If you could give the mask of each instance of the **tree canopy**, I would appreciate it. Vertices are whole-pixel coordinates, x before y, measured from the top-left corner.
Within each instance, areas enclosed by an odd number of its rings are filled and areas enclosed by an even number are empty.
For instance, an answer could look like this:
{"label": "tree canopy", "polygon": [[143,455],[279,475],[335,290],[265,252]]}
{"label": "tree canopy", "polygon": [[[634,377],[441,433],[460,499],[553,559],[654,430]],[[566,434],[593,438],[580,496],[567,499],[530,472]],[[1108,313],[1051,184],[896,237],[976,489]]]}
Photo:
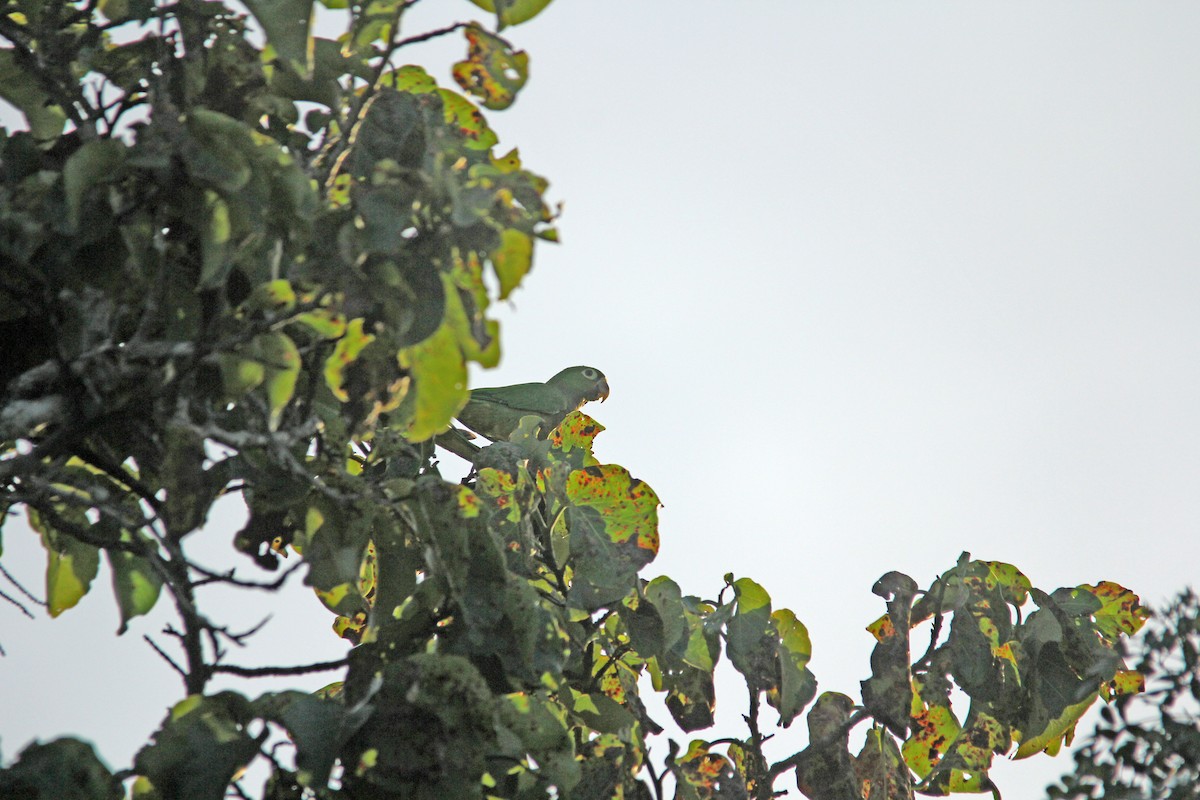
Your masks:
{"label": "tree canopy", "polygon": [[[162,600],[179,618],[171,644],[148,654],[179,674],[184,693],[132,763],[112,772],[86,743],[68,737],[28,747],[0,777],[0,790],[18,797],[123,797],[204,799],[258,792],[239,779],[249,763],[267,764],[263,797],[376,798],[770,798],[787,778],[814,800],[901,798],[989,790],[993,755],[1057,752],[1093,702],[1140,691],[1142,675],[1124,667],[1117,644],[1147,617],[1134,593],[1110,582],[1040,591],[1013,565],[963,556],[925,585],[892,571],[873,586],[884,607],[869,629],[877,642],[859,698],[817,690],[806,626],[751,578],[726,575],[697,596],[667,577],[639,577],[660,549],[657,494],[622,466],[599,462],[592,445],[604,427],[582,412],[521,415],[497,442],[466,441],[449,430],[470,399],[467,363],[490,367],[500,360],[499,327],[487,312],[527,279],[538,245],[557,239],[545,178],[527,169],[517,149],[503,153],[486,114],[510,106],[529,77],[529,57],[510,40],[511,29],[543,12],[550,0],[472,0],[490,16],[405,36],[404,15],[416,0],[324,1],[346,24],[337,39],[313,35],[313,0],[222,2],[127,0],[75,3],[15,0],[0,18],[0,95],[23,112],[29,130],[2,132],[0,154],[0,474],[3,521],[23,513],[46,547],[45,609],[54,618],[80,603],[106,560],[124,629]],[[343,662],[249,670],[229,661],[229,648],[246,638],[200,608],[195,589],[214,581],[269,592],[299,568],[352,648]],[[649,748],[663,728],[642,705],[642,692],[661,693],[675,728],[688,735],[713,728],[714,671],[724,658],[745,681],[745,732],[667,743],[665,755]],[[232,532],[228,571],[207,570],[189,555],[219,497],[242,499],[249,522]],[[213,675],[291,674],[332,668],[343,674],[321,692],[210,692]],[[451,34],[466,40],[451,89],[403,57],[409,44]],[[807,743],[773,763],[762,749],[807,710]],[[448,482],[438,470],[449,442],[473,464],[464,481]],[[277,574],[279,580],[239,577],[237,565]],[[866,723],[865,744],[850,750],[850,730]]]}

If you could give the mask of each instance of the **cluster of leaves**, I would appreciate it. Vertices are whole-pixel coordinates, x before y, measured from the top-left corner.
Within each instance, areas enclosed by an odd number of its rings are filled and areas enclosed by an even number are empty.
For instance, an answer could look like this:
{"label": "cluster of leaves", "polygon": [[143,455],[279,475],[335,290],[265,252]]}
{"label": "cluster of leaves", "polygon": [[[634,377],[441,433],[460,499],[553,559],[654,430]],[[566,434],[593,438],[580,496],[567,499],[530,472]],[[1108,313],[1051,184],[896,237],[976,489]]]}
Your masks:
{"label": "cluster of leaves", "polygon": [[1048,788],[1048,796],[1054,800],[1181,800],[1200,797],[1200,600],[1192,590],[1185,591],[1160,612],[1136,641],[1137,669],[1146,676],[1148,687],[1144,695],[1120,697],[1115,703],[1100,710],[1102,719],[1083,746],[1075,752],[1075,771],[1063,777],[1060,785]]}
{"label": "cluster of leaves", "polygon": [[[0,781],[6,793],[58,798],[66,775],[85,797],[117,797],[128,777],[138,798],[220,798],[254,759],[269,762],[266,797],[609,798],[663,796],[668,779],[680,798],[767,798],[791,769],[812,798],[894,798],[985,789],[992,752],[1056,750],[1097,695],[1136,689],[1114,646],[1143,619],[1134,596],[1110,583],[1040,594],[1012,566],[964,559],[923,592],[899,573],[879,581],[889,612],[870,628],[879,641],[859,711],[847,696],[825,693],[809,711],[809,747],[770,765],[759,717],[764,699],[786,729],[817,694],[806,628],[753,580],[728,575],[715,600],[686,595],[670,578],[638,578],[658,550],[657,495],[620,466],[598,463],[591,445],[601,426],[577,412],[548,432],[531,416],[510,438],[475,452],[472,473],[459,484],[442,480],[434,441],[468,400],[467,363],[496,364],[499,329],[486,310],[517,287],[531,267],[535,242],[555,239],[545,180],[525,170],[516,151],[495,153],[497,138],[472,98],[489,110],[507,107],[528,78],[528,59],[498,33],[539,13],[549,0],[473,0],[496,14],[496,33],[472,22],[402,39],[401,23],[413,0],[345,4],[346,32],[335,40],[312,35],[312,0],[247,0],[250,17],[220,2],[13,0],[0,17],[0,95],[24,112],[30,129],[0,137],[0,436],[0,522],[22,509],[47,550],[46,606],[57,617],[89,592],[102,555],[109,561],[123,630],[166,595],[179,613],[174,656],[154,645],[181,677],[186,694],[128,770],[112,775],[85,744],[69,739],[30,747]],[[195,588],[210,582],[276,589],[295,567],[269,583],[206,570],[188,557],[216,500],[237,493],[250,514],[232,544],[260,569],[276,572],[292,557],[354,648],[345,662],[268,670],[229,664],[227,646],[245,639],[197,608]],[[710,729],[716,700],[714,671],[724,655],[748,686],[747,736],[673,744],[657,771],[647,741],[662,730],[644,709],[638,689],[646,677],[684,732]],[[213,674],[286,674],[344,666],[345,677],[319,693],[205,693]],[[468,54],[452,71],[465,95],[439,86],[422,68],[391,63],[408,43],[462,30]],[[926,655],[911,660],[909,631],[928,620],[933,634]],[[849,728],[868,717],[874,724],[862,754],[847,751]],[[955,686],[972,701],[962,723],[950,708]],[[291,758],[268,745],[273,731],[287,734]],[[1019,610],[1031,595],[1039,608],[1022,621]]]}

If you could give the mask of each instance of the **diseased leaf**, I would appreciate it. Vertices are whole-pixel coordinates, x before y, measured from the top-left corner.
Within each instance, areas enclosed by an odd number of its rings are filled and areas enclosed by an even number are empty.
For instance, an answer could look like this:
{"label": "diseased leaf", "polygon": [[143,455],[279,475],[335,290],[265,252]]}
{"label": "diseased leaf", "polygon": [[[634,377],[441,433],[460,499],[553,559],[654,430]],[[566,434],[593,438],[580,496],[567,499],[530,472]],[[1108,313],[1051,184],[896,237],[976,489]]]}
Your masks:
{"label": "diseased leaf", "polygon": [[473,24],[463,29],[469,45],[468,58],[454,65],[452,72],[454,79],[467,92],[479,98],[485,107],[491,110],[502,110],[511,105],[528,79],[528,55],[523,51],[514,51],[509,43]]}
{"label": "diseased leaf", "polygon": [[629,592],[635,573],[653,559],[658,549],[657,514],[658,498],[646,484],[631,477],[625,469],[616,465],[601,465],[575,470],[568,476],[566,487],[571,558],[576,571],[569,600],[579,608],[593,609],[621,599]]}
{"label": "diseased leaf", "polygon": [[345,371],[348,365],[354,362],[363,349],[375,339],[374,335],[363,332],[364,320],[361,318],[355,318],[348,323],[345,335],[337,343],[333,352],[326,361],[324,369],[324,376],[327,386],[335,397],[342,402],[348,402],[350,398],[343,385]]}

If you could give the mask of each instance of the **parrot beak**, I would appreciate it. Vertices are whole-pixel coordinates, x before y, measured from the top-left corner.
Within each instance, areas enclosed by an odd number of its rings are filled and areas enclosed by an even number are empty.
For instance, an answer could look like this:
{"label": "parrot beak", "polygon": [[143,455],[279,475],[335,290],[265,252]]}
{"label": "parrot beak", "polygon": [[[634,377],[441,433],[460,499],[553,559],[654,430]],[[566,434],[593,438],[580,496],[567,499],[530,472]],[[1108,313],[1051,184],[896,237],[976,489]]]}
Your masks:
{"label": "parrot beak", "polygon": [[597,397],[602,403],[609,398],[610,390],[606,380],[601,380],[600,384],[597,390]]}

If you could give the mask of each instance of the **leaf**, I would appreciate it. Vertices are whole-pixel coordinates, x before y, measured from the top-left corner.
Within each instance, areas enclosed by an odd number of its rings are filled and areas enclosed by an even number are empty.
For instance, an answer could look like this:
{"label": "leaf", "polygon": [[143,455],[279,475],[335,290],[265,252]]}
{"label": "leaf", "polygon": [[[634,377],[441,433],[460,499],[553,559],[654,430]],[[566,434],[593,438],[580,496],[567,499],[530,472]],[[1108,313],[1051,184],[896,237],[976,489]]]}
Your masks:
{"label": "leaf", "polygon": [[81,220],[81,211],[88,192],[99,184],[112,181],[120,177],[120,168],[125,160],[126,148],[122,143],[113,139],[88,141],[68,158],[63,167],[63,182],[67,205],[67,221],[71,230],[78,230]]}
{"label": "leaf", "polygon": [[1069,744],[1074,734],[1075,728],[1081,718],[1091,707],[1098,695],[1092,694],[1080,702],[1066,707],[1058,717],[1053,720],[1037,735],[1021,741],[1020,745],[1012,756],[1014,760],[1021,759],[1044,752],[1052,756],[1057,754],[1064,743]]}
{"label": "leaf", "polygon": [[485,107],[491,110],[501,110],[510,106],[528,79],[528,55],[523,51],[514,51],[507,41],[484,30],[477,25],[473,24],[463,28],[469,47],[467,59],[453,65],[452,74],[456,82],[467,92],[479,98]]}
{"label": "leaf", "polygon": [[913,800],[912,778],[894,738],[881,728],[874,727],[867,732],[863,748],[855,759],[855,773],[862,788],[864,800]]}
{"label": "leaf", "polygon": [[211,190],[205,190],[205,224],[203,228],[201,242],[201,263],[200,288],[214,288],[223,285],[227,279],[233,264],[228,258],[231,230],[228,206],[219,194]]}
{"label": "leaf", "polygon": [[905,762],[920,779],[924,779],[931,774],[933,770],[949,750],[961,731],[961,725],[951,709],[945,705],[931,705],[923,708],[913,715],[912,733],[902,747],[902,752]]}
{"label": "leaf", "polygon": [[423,441],[446,429],[454,417],[466,404],[470,396],[467,386],[467,373],[465,360],[459,346],[458,334],[448,320],[431,337],[420,343],[401,351],[398,357],[401,366],[409,370],[413,380],[411,415],[406,433],[410,441]]}
{"label": "leaf", "polygon": [[771,602],[768,594],[762,586],[747,578],[740,578],[732,584],[735,594],[735,611],[727,624],[726,651],[735,668],[743,675],[750,690],[756,694],[776,686],[776,674],[777,638],[771,618]]}
{"label": "leaf", "polygon": [[15,764],[7,769],[0,769],[0,796],[17,800],[120,800],[126,796],[121,783],[98,757],[92,745],[72,737],[63,737],[44,744],[35,742],[27,746],[20,754]]}
{"label": "leaf", "polygon": [[269,425],[271,431],[278,430],[284,410],[292,398],[301,367],[300,355],[295,343],[284,333],[276,331],[257,336],[254,343],[264,368],[263,384],[266,390],[270,412]]}
{"label": "leaf", "polygon": [[[553,0],[470,0],[477,6],[485,10],[497,13],[500,28],[525,22],[536,16],[550,4]],[[497,11],[497,1],[500,5]]]}
{"label": "leaf", "polygon": [[1093,614],[1097,629],[1111,642],[1117,642],[1122,634],[1132,636],[1138,632],[1150,615],[1149,610],[1140,605],[1140,598],[1129,590],[1111,581],[1103,581],[1094,586],[1083,584],[1079,588],[1090,592],[1102,603],[1101,608]]}
{"label": "leaf", "polygon": [[[57,617],[66,610],[75,606],[88,591],[97,573],[99,564],[99,553],[96,547],[79,541],[68,534],[55,530],[51,522],[33,508],[28,508],[29,525],[41,535],[42,543],[48,554],[46,577],[46,595],[48,611],[51,617]],[[82,513],[78,513],[73,520],[74,524],[84,526],[88,524]]]}
{"label": "leaf", "polygon": [[532,265],[533,245],[532,240],[526,233],[510,228],[502,230],[500,246],[490,254],[490,259],[499,282],[499,300],[506,299],[529,271]]}
{"label": "leaf", "polygon": [[251,709],[245,698],[233,692],[222,692],[211,696],[191,695],[174,706],[151,742],[140,750],[134,759],[134,771],[148,779],[161,797],[195,800],[222,798],[235,773],[246,765],[258,752],[258,743],[247,734],[245,727],[251,719]]}
{"label": "leaf", "polygon": [[303,76],[311,76],[313,64],[312,42],[309,30],[313,7],[313,0],[245,0],[245,4],[263,28],[269,44]]}
{"label": "leaf", "polygon": [[346,706],[334,700],[326,699],[321,695],[295,691],[284,691],[265,695],[254,701],[254,709],[264,718],[276,722],[285,728],[296,749],[297,780],[303,786],[319,790],[325,788],[339,750],[364,721],[365,717],[356,718],[347,713]]}
{"label": "leaf", "polygon": [[134,617],[146,614],[153,608],[159,597],[163,581],[161,576],[155,571],[147,559],[129,552],[109,548],[105,550],[112,572],[113,587],[121,619],[117,633],[121,636],[127,629],[127,622]]}
{"label": "leaf", "polygon": [[747,797],[747,790],[740,774],[727,757],[710,749],[710,744],[702,740],[693,740],[684,754],[668,764],[677,781],[675,800],[742,800]]}
{"label": "leaf", "polygon": [[863,704],[872,715],[895,735],[902,738],[907,736],[910,722],[909,714],[913,703],[909,636],[913,600],[917,592],[917,584],[911,577],[898,572],[889,572],[873,585],[873,592],[888,601],[888,613],[885,624],[872,626],[871,631],[878,641],[871,655],[872,676],[861,683]]}
{"label": "leaf", "polygon": [[807,629],[789,609],[781,609],[772,613],[772,621],[778,633],[779,639],[778,653],[779,677],[778,686],[768,691],[767,702],[779,712],[781,726],[786,728],[803,709],[816,695],[817,681],[807,666],[812,654],[812,646]]}
{"label": "leaf", "polygon": [[442,99],[444,119],[449,126],[465,139],[464,145],[471,150],[487,151],[499,141],[497,134],[489,127],[481,112],[470,101],[458,94],[446,89],[438,89],[437,94]]}
{"label": "leaf", "polygon": [[327,385],[333,395],[344,404],[351,399],[343,386],[345,368],[355,361],[364,348],[375,339],[374,335],[363,332],[364,318],[355,318],[348,323],[345,335],[338,341],[332,354],[327,358],[324,368],[324,377]]}
{"label": "leaf", "polygon": [[653,559],[658,550],[657,511],[659,501],[652,489],[641,481],[632,478],[624,468],[616,465],[598,465],[573,471],[568,477],[565,490],[569,504],[567,509],[570,532],[570,550],[575,572],[568,600],[577,608],[594,609],[622,598],[633,589],[636,573]]}
{"label": "leaf", "polygon": [[233,400],[241,398],[244,394],[262,384],[265,376],[265,367],[259,360],[245,357],[232,353],[219,353],[216,358],[222,375],[223,387],[226,398]]}

